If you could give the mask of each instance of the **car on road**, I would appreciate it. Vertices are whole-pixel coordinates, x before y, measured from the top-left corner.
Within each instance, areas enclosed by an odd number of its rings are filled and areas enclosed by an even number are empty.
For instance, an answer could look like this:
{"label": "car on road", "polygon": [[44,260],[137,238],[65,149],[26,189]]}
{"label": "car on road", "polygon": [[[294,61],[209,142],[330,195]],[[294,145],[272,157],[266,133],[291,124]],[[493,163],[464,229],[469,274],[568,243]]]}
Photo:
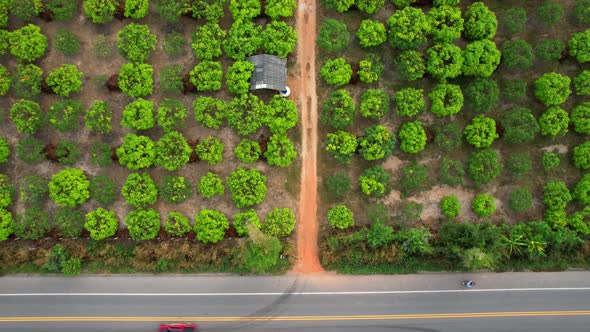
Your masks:
{"label": "car on road", "polygon": [[161,324],[159,328],[159,332],[196,332],[198,327],[194,324],[190,323],[174,323],[172,324]]}

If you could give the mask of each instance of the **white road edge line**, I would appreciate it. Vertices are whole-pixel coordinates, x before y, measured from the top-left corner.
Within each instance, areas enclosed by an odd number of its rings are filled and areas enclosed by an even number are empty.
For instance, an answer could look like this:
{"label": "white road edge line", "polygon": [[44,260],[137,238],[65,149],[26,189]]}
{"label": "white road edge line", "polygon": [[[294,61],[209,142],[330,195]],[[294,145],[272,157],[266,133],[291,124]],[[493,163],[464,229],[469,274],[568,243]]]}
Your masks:
{"label": "white road edge line", "polygon": [[250,293],[0,293],[0,297],[12,297],[27,296],[31,297],[54,296],[110,296],[114,297],[119,296],[135,297],[164,296],[212,296],[280,296],[284,295],[299,296],[315,296],[322,295],[326,296],[349,295],[382,295],[405,294],[421,294],[444,293],[458,293],[481,292],[516,292],[539,291],[589,291],[590,287],[563,287],[561,288],[523,288],[483,289],[466,289],[432,290],[420,290],[398,291],[394,290],[388,291],[362,291],[318,292],[294,292],[290,293],[272,292]]}

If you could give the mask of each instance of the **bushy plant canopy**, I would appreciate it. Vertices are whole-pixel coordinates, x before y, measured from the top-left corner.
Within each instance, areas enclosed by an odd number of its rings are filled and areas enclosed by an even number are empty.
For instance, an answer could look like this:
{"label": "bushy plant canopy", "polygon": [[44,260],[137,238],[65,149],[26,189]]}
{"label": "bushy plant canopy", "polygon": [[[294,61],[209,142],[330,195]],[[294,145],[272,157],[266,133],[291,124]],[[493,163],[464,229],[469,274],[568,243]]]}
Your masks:
{"label": "bushy plant canopy", "polygon": [[117,42],[118,48],[121,54],[122,55],[129,60],[135,62],[140,62],[144,61],[149,57],[151,52],[156,48],[156,36],[150,30],[148,26],[144,24],[130,23],[121,29],[117,34]]}
{"label": "bushy plant canopy", "polygon": [[122,92],[134,98],[145,97],[151,95],[153,91],[153,69],[151,65],[142,63],[127,63],[122,66],[118,76],[118,85]]}
{"label": "bushy plant canopy", "polygon": [[404,50],[417,48],[426,42],[427,38],[425,37],[431,32],[431,27],[430,22],[422,10],[414,7],[407,7],[396,11],[387,21],[389,28],[389,39],[392,46]]}
{"label": "bushy plant canopy", "polygon": [[90,188],[90,182],[87,178],[83,170],[76,168],[66,168],[52,175],[51,180],[48,185],[50,198],[59,206],[72,207],[85,203],[90,197],[89,186]]}
{"label": "bushy plant canopy", "polygon": [[430,92],[429,97],[431,101],[431,111],[436,115],[440,117],[445,116],[451,116],[457,114],[463,107],[464,98],[460,86],[451,84],[439,84]]}
{"label": "bushy plant canopy", "polygon": [[224,239],[226,230],[229,229],[229,223],[226,215],[218,210],[203,209],[195,215],[195,222],[193,229],[196,234],[198,240],[204,243],[216,243]]}
{"label": "bushy plant canopy", "polygon": [[344,129],[352,124],[356,110],[356,106],[354,100],[346,90],[342,89],[330,92],[327,98],[322,105],[322,111],[320,115],[320,119],[322,123],[331,125],[334,129]]}
{"label": "bushy plant canopy", "polygon": [[40,27],[32,24],[29,24],[21,28],[13,31],[9,35],[10,53],[14,56],[21,62],[32,62],[44,55],[48,46],[47,38],[41,31]]}
{"label": "bushy plant canopy", "polygon": [[492,39],[496,34],[498,22],[494,13],[482,2],[473,2],[467,9],[464,14],[464,36],[469,40]]}
{"label": "bushy plant canopy", "polygon": [[267,24],[261,34],[262,40],[262,46],[265,52],[285,59],[294,50],[297,40],[297,34],[296,30],[283,21],[276,21],[274,20]]}
{"label": "bushy plant canopy", "polygon": [[463,52],[463,57],[464,59],[462,67],[462,74],[466,76],[486,77],[490,77],[500,63],[501,53],[497,48],[496,44],[492,41],[487,39],[476,41],[467,44]]}
{"label": "bushy plant canopy", "polygon": [[545,105],[548,106],[556,106],[564,103],[567,99],[571,92],[570,85],[571,81],[570,77],[554,72],[544,74],[538,79],[534,81],[534,91],[535,97]]}

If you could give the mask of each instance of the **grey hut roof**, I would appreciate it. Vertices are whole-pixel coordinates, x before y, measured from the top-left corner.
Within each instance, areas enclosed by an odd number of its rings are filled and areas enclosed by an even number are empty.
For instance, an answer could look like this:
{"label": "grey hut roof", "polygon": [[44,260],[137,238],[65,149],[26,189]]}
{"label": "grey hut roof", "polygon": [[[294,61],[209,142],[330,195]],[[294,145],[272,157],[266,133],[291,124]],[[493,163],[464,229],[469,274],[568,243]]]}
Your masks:
{"label": "grey hut roof", "polygon": [[270,89],[280,91],[286,90],[286,81],[287,71],[286,64],[287,60],[273,55],[263,54],[259,55],[255,55],[247,58],[248,61],[254,64],[255,68],[250,79],[250,90],[265,89]]}

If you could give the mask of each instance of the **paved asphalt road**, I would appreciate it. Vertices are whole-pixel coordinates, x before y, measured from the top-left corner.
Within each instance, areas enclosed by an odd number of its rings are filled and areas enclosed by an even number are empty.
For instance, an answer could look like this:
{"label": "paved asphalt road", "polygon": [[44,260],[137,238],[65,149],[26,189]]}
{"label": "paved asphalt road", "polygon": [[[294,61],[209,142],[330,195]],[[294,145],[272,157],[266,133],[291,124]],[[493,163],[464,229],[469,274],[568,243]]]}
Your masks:
{"label": "paved asphalt road", "polygon": [[[202,331],[326,332],[337,331],[354,332],[407,331],[417,332],[508,331],[590,331],[590,272],[548,273],[425,274],[396,276],[339,276],[328,274],[305,276],[290,275],[275,277],[203,276],[117,276],[68,278],[62,277],[0,277],[0,332],[17,330],[21,331],[157,331],[158,323],[174,321],[191,321],[200,325]],[[478,285],[473,289],[465,289],[459,283],[465,279],[475,279]]]}

